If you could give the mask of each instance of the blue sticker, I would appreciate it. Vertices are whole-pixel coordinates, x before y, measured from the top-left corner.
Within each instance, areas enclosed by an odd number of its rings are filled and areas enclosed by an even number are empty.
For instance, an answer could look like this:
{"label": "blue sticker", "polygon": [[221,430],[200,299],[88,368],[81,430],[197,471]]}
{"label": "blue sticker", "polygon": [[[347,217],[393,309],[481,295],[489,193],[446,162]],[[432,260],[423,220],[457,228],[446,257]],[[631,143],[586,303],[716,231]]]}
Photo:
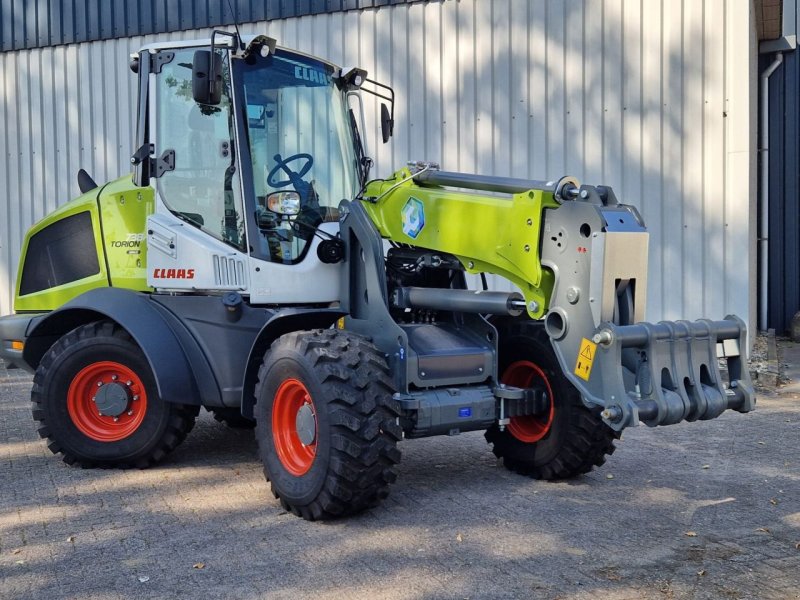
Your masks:
{"label": "blue sticker", "polygon": [[403,233],[415,240],[425,225],[424,205],[421,201],[411,196],[404,206],[401,211]]}
{"label": "blue sticker", "polygon": [[470,407],[461,407],[463,408],[459,408],[458,416],[461,418],[466,418],[471,417],[472,412]]}

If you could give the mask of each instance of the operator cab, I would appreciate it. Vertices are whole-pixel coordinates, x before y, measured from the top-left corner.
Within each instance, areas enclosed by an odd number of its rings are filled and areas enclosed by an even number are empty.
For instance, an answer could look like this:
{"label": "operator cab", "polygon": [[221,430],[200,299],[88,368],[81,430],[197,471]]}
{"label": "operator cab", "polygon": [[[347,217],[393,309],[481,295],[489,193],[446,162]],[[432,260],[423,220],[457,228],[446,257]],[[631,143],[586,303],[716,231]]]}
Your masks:
{"label": "operator cab", "polygon": [[368,166],[351,103],[360,111],[361,103],[353,100],[366,74],[360,70],[357,86],[352,75],[322,60],[275,46],[274,41],[259,35],[244,49],[235,35],[216,31],[212,40],[146,46],[135,60],[140,79],[139,150],[134,156],[136,184],[153,186],[156,195],[155,212],[148,219],[148,284],[159,290],[235,290],[250,298],[251,304],[325,304],[340,299],[340,264],[319,259],[317,250],[321,242],[337,239],[340,201],[353,199],[366,181]]}

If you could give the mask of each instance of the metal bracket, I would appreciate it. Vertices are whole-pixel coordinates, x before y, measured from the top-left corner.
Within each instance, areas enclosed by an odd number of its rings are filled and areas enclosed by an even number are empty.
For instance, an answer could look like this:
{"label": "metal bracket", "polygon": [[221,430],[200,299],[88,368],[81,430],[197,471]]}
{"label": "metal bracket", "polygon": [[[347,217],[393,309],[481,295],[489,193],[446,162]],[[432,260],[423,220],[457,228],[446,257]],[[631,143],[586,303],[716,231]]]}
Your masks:
{"label": "metal bracket", "polygon": [[154,151],[154,145],[149,143],[144,143],[134,153],[131,158],[131,164],[135,166],[141,164],[145,159],[149,159]]}
{"label": "metal bracket", "polygon": [[153,177],[158,178],[168,171],[173,171],[175,168],[175,151],[172,149],[167,149],[157,158],[150,158],[150,170]]}
{"label": "metal bracket", "polygon": [[155,73],[157,74],[161,72],[163,65],[170,63],[174,59],[175,53],[171,51],[160,51],[155,55],[154,60],[152,64],[151,72]]}
{"label": "metal bracket", "polygon": [[506,399],[500,396],[498,404],[498,412],[499,410],[498,419],[498,425],[500,432],[504,431],[506,426],[510,423],[510,418],[507,417],[505,411],[505,405]]}
{"label": "metal bracket", "polygon": [[551,401],[545,388],[538,387],[530,388],[519,388],[501,383],[491,390],[497,401],[497,423],[501,432],[511,421],[511,417],[542,414],[549,410]]}

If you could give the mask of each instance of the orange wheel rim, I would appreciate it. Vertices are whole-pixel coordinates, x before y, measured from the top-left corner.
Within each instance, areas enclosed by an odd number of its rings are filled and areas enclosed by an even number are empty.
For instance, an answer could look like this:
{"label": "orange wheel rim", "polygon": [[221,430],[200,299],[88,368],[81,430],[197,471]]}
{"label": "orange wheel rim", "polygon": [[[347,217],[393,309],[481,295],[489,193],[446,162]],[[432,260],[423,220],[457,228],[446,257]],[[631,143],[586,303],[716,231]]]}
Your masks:
{"label": "orange wheel rim", "polygon": [[[79,431],[91,439],[100,442],[113,442],[122,440],[133,434],[142,425],[147,409],[147,396],[144,385],[134,371],[122,364],[111,361],[101,361],[86,366],[72,379],[67,394],[67,409],[72,422]],[[97,396],[107,386],[113,386],[118,398],[118,408],[111,413],[103,414],[102,408],[98,407]]]}
{"label": "orange wheel rim", "polygon": [[[301,476],[309,471],[316,457],[317,439],[316,411],[310,394],[304,384],[296,379],[288,379],[282,382],[275,394],[272,410],[272,428],[274,445],[279,459],[285,469],[294,476]],[[313,416],[313,441],[304,444],[298,431],[299,415],[302,411]]]}
{"label": "orange wheel rim", "polygon": [[529,361],[516,361],[507,367],[501,378],[502,383],[516,387],[529,388],[537,384],[544,384],[550,401],[550,408],[547,414],[511,417],[507,428],[513,436],[523,442],[532,443],[541,440],[548,432],[552,424],[555,412],[555,404],[551,386],[545,373],[540,367]]}

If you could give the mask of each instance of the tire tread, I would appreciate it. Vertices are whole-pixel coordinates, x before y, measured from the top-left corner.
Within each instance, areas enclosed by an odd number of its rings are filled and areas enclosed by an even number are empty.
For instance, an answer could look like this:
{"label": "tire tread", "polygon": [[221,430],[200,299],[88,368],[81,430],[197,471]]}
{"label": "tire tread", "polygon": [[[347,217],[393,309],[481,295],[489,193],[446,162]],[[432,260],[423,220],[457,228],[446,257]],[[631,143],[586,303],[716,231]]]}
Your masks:
{"label": "tire tread", "polygon": [[[520,443],[513,439],[508,431],[501,431],[497,425],[486,431],[485,438],[492,446],[492,450],[496,457],[502,460],[505,467],[512,471],[535,479],[552,480],[570,479],[587,473],[605,463],[606,457],[614,453],[615,449],[614,441],[620,437],[619,433],[606,426],[600,416],[601,408],[589,408],[583,402],[577,390],[559,370],[554,376],[561,379],[562,394],[556,410],[569,411],[570,417],[562,434],[562,444],[555,457],[544,464],[537,464],[524,453],[519,451]],[[551,352],[550,342],[544,328],[535,323],[525,323],[523,328],[514,330],[512,336],[522,334],[529,337],[532,343]],[[528,445],[532,451],[539,441]]]}
{"label": "tire tread", "polygon": [[[273,494],[278,498],[284,509],[307,520],[329,519],[354,514],[373,506],[388,495],[388,486],[396,480],[396,468],[401,456],[396,444],[403,434],[396,421],[400,414],[396,401],[392,398],[393,388],[388,367],[383,356],[374,345],[361,336],[340,330],[327,329],[295,332],[284,335],[273,343],[270,352],[279,352],[290,347],[303,355],[318,373],[320,382],[329,393],[329,402],[317,404],[317,410],[328,409],[331,420],[331,455],[322,490],[310,504],[296,507],[282,497],[265,466],[265,475],[271,482]],[[259,371],[256,398],[262,398],[262,388],[267,376],[266,359]],[[259,448],[262,453],[272,451],[268,448]],[[263,435],[256,435],[261,446]]]}
{"label": "tire tread", "polygon": [[144,456],[118,461],[98,461],[69,452],[57,440],[47,422],[46,413],[42,405],[48,400],[44,397],[43,386],[57,357],[79,341],[95,338],[114,338],[134,344],[133,339],[121,326],[109,321],[97,321],[79,327],[62,336],[44,355],[34,375],[31,397],[33,419],[38,423],[38,432],[41,437],[47,439],[47,447],[55,454],[61,454],[62,460],[69,465],[76,465],[86,468],[146,468],[157,463],[178,446],[193,428],[199,407],[174,404],[169,405],[170,413],[166,429],[157,444]]}

